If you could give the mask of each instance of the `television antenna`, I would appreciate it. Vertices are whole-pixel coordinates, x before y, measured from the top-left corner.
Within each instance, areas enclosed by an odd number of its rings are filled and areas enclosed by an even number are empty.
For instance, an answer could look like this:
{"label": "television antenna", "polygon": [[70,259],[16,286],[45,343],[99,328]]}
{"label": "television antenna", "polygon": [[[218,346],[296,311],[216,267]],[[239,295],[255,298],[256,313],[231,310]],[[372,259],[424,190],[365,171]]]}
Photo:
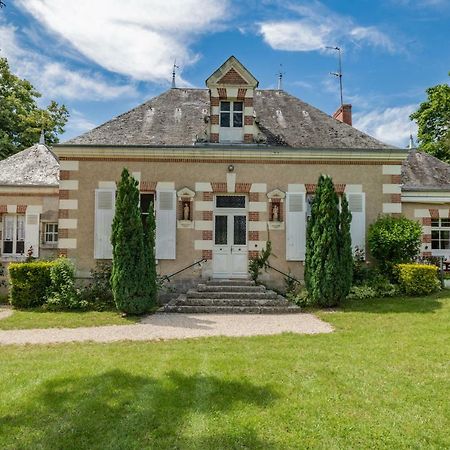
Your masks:
{"label": "television antenna", "polygon": [[285,74],[286,73],[282,71],[282,64],[280,64],[280,68],[278,74],[277,72],[278,81],[277,86],[277,90],[282,90],[282,85],[283,77]]}
{"label": "television antenna", "polygon": [[341,52],[341,48],[337,46],[331,47],[333,46],[326,46],[325,48],[339,52],[338,53],[338,62],[339,60],[338,72],[330,72],[330,74],[338,78],[339,78],[340,92],[340,96],[341,108],[343,105],[343,94],[342,73],[342,67]]}
{"label": "television antenna", "polygon": [[176,88],[176,69],[177,69],[181,68],[177,65],[176,64],[176,58],[174,61],[172,75],[172,83],[171,87],[174,88]]}

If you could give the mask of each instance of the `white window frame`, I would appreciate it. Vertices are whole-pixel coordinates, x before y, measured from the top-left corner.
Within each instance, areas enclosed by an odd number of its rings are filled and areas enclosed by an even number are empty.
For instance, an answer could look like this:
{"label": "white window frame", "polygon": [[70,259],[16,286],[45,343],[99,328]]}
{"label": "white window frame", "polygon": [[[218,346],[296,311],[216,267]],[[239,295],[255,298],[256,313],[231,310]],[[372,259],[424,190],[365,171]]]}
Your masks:
{"label": "white window frame", "polygon": [[[46,222],[44,225],[44,243],[49,245],[56,244],[58,241],[58,233],[59,231],[57,222]],[[52,239],[47,239],[52,236]],[[49,228],[53,228],[54,229],[49,229]]]}
{"label": "white window frame", "polygon": [[[225,101],[221,101],[220,104],[219,122],[221,128],[244,128],[244,106],[243,101],[237,101],[227,100]],[[235,126],[234,124],[234,114],[241,114],[241,126]],[[222,115],[225,114],[229,116],[229,125],[227,126],[222,125]],[[223,105],[227,102],[230,106],[229,110],[223,110]],[[241,104],[241,110],[235,110],[235,104]]]}
{"label": "white window frame", "polygon": [[[26,253],[25,245],[26,239],[25,234],[25,230],[26,218],[25,214],[3,214],[2,219],[2,236],[1,249],[2,255],[7,256],[22,256]],[[6,223],[11,217],[13,221],[12,240],[7,239],[12,242],[13,246],[12,247],[12,252],[8,253],[4,252],[4,246],[6,234]],[[18,235],[19,231],[18,227],[19,223],[19,217],[22,221],[22,235],[20,240]],[[17,252],[17,246],[18,242],[23,242],[23,253]]]}
{"label": "white window frame", "polygon": [[[450,256],[450,218],[438,218],[436,219],[432,219],[431,224],[431,241],[430,245],[433,256],[446,256],[446,257]],[[449,233],[449,238],[445,240],[441,238],[441,232],[445,231]],[[439,233],[439,237],[437,240],[433,238],[433,231]],[[433,242],[439,242],[439,248],[433,248]],[[442,248],[442,242],[447,242],[447,248]],[[447,221],[449,225],[442,225],[442,221]],[[437,220],[437,225],[435,224]]]}

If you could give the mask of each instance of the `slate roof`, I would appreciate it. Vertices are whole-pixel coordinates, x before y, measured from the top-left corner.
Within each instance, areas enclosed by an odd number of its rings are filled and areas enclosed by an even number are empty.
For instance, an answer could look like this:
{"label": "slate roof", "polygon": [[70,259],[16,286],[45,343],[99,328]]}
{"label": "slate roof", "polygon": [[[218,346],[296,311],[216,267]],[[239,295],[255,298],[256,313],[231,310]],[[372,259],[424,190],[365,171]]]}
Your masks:
{"label": "slate roof", "polygon": [[0,161],[0,185],[13,186],[17,185],[26,186],[58,186],[59,182],[59,163],[56,157],[46,145],[42,144],[36,144],[31,147]]}
{"label": "slate roof", "polygon": [[[84,134],[65,142],[64,145],[139,145],[172,146],[190,146],[205,139],[210,111],[209,89],[188,89],[174,88]],[[295,148],[383,149],[391,147],[360,131],[331,117],[318,109],[283,91],[273,90],[256,90],[254,100],[256,122],[260,130],[261,143],[266,143],[271,146],[285,146]]]}
{"label": "slate roof", "polygon": [[423,152],[413,150],[409,152],[407,159],[404,162],[402,168],[402,191],[450,191],[450,165],[441,161],[433,156]]}

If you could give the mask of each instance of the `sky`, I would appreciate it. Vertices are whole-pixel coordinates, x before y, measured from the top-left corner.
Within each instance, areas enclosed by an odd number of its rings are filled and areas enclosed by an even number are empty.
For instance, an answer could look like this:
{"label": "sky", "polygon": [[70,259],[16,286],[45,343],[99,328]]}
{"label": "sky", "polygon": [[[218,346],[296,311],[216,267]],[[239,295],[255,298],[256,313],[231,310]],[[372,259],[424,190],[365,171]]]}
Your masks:
{"label": "sky", "polygon": [[42,94],[39,104],[44,107],[53,99],[66,105],[71,113],[62,141],[74,137],[140,104],[170,88],[172,70],[175,59],[177,66],[177,86],[204,88],[206,79],[231,55],[237,57],[259,81],[259,89],[276,88],[278,72],[283,73],[283,89],[331,115],[340,104],[338,79],[329,73],[338,71],[338,52],[325,48],[338,46],[342,51],[342,73],[344,102],[353,104],[353,126],[391,145],[407,147],[410,133],[416,136],[417,128],[408,118],[426,98],[426,87],[449,82],[450,60],[450,0],[333,0],[327,1],[217,0],[5,0],[6,6],[0,10],[0,56],[7,58],[14,73],[29,80]]}

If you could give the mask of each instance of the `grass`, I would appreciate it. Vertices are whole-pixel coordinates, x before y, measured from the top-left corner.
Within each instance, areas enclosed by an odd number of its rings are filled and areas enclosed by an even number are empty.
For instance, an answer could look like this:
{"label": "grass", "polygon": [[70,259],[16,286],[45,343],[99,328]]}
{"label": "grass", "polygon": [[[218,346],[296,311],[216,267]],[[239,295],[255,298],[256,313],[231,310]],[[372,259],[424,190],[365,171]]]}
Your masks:
{"label": "grass", "polygon": [[241,338],[210,338],[184,341],[63,344],[48,346],[2,346],[0,353],[2,388],[0,398],[0,448],[5,449],[301,449],[442,449],[450,447],[450,294],[445,292],[429,298],[417,299],[385,299],[348,303],[342,311],[320,312],[319,316],[335,325],[336,333],[310,336],[290,334],[276,336]]}
{"label": "grass", "polygon": [[1,320],[0,321],[0,330],[22,329],[43,328],[66,328],[87,327],[107,325],[124,325],[137,322],[139,318],[132,316],[122,317],[120,313],[116,311],[105,311],[99,312],[95,311],[75,312],[54,312],[36,308],[37,309],[19,310],[14,310],[13,315]]}

